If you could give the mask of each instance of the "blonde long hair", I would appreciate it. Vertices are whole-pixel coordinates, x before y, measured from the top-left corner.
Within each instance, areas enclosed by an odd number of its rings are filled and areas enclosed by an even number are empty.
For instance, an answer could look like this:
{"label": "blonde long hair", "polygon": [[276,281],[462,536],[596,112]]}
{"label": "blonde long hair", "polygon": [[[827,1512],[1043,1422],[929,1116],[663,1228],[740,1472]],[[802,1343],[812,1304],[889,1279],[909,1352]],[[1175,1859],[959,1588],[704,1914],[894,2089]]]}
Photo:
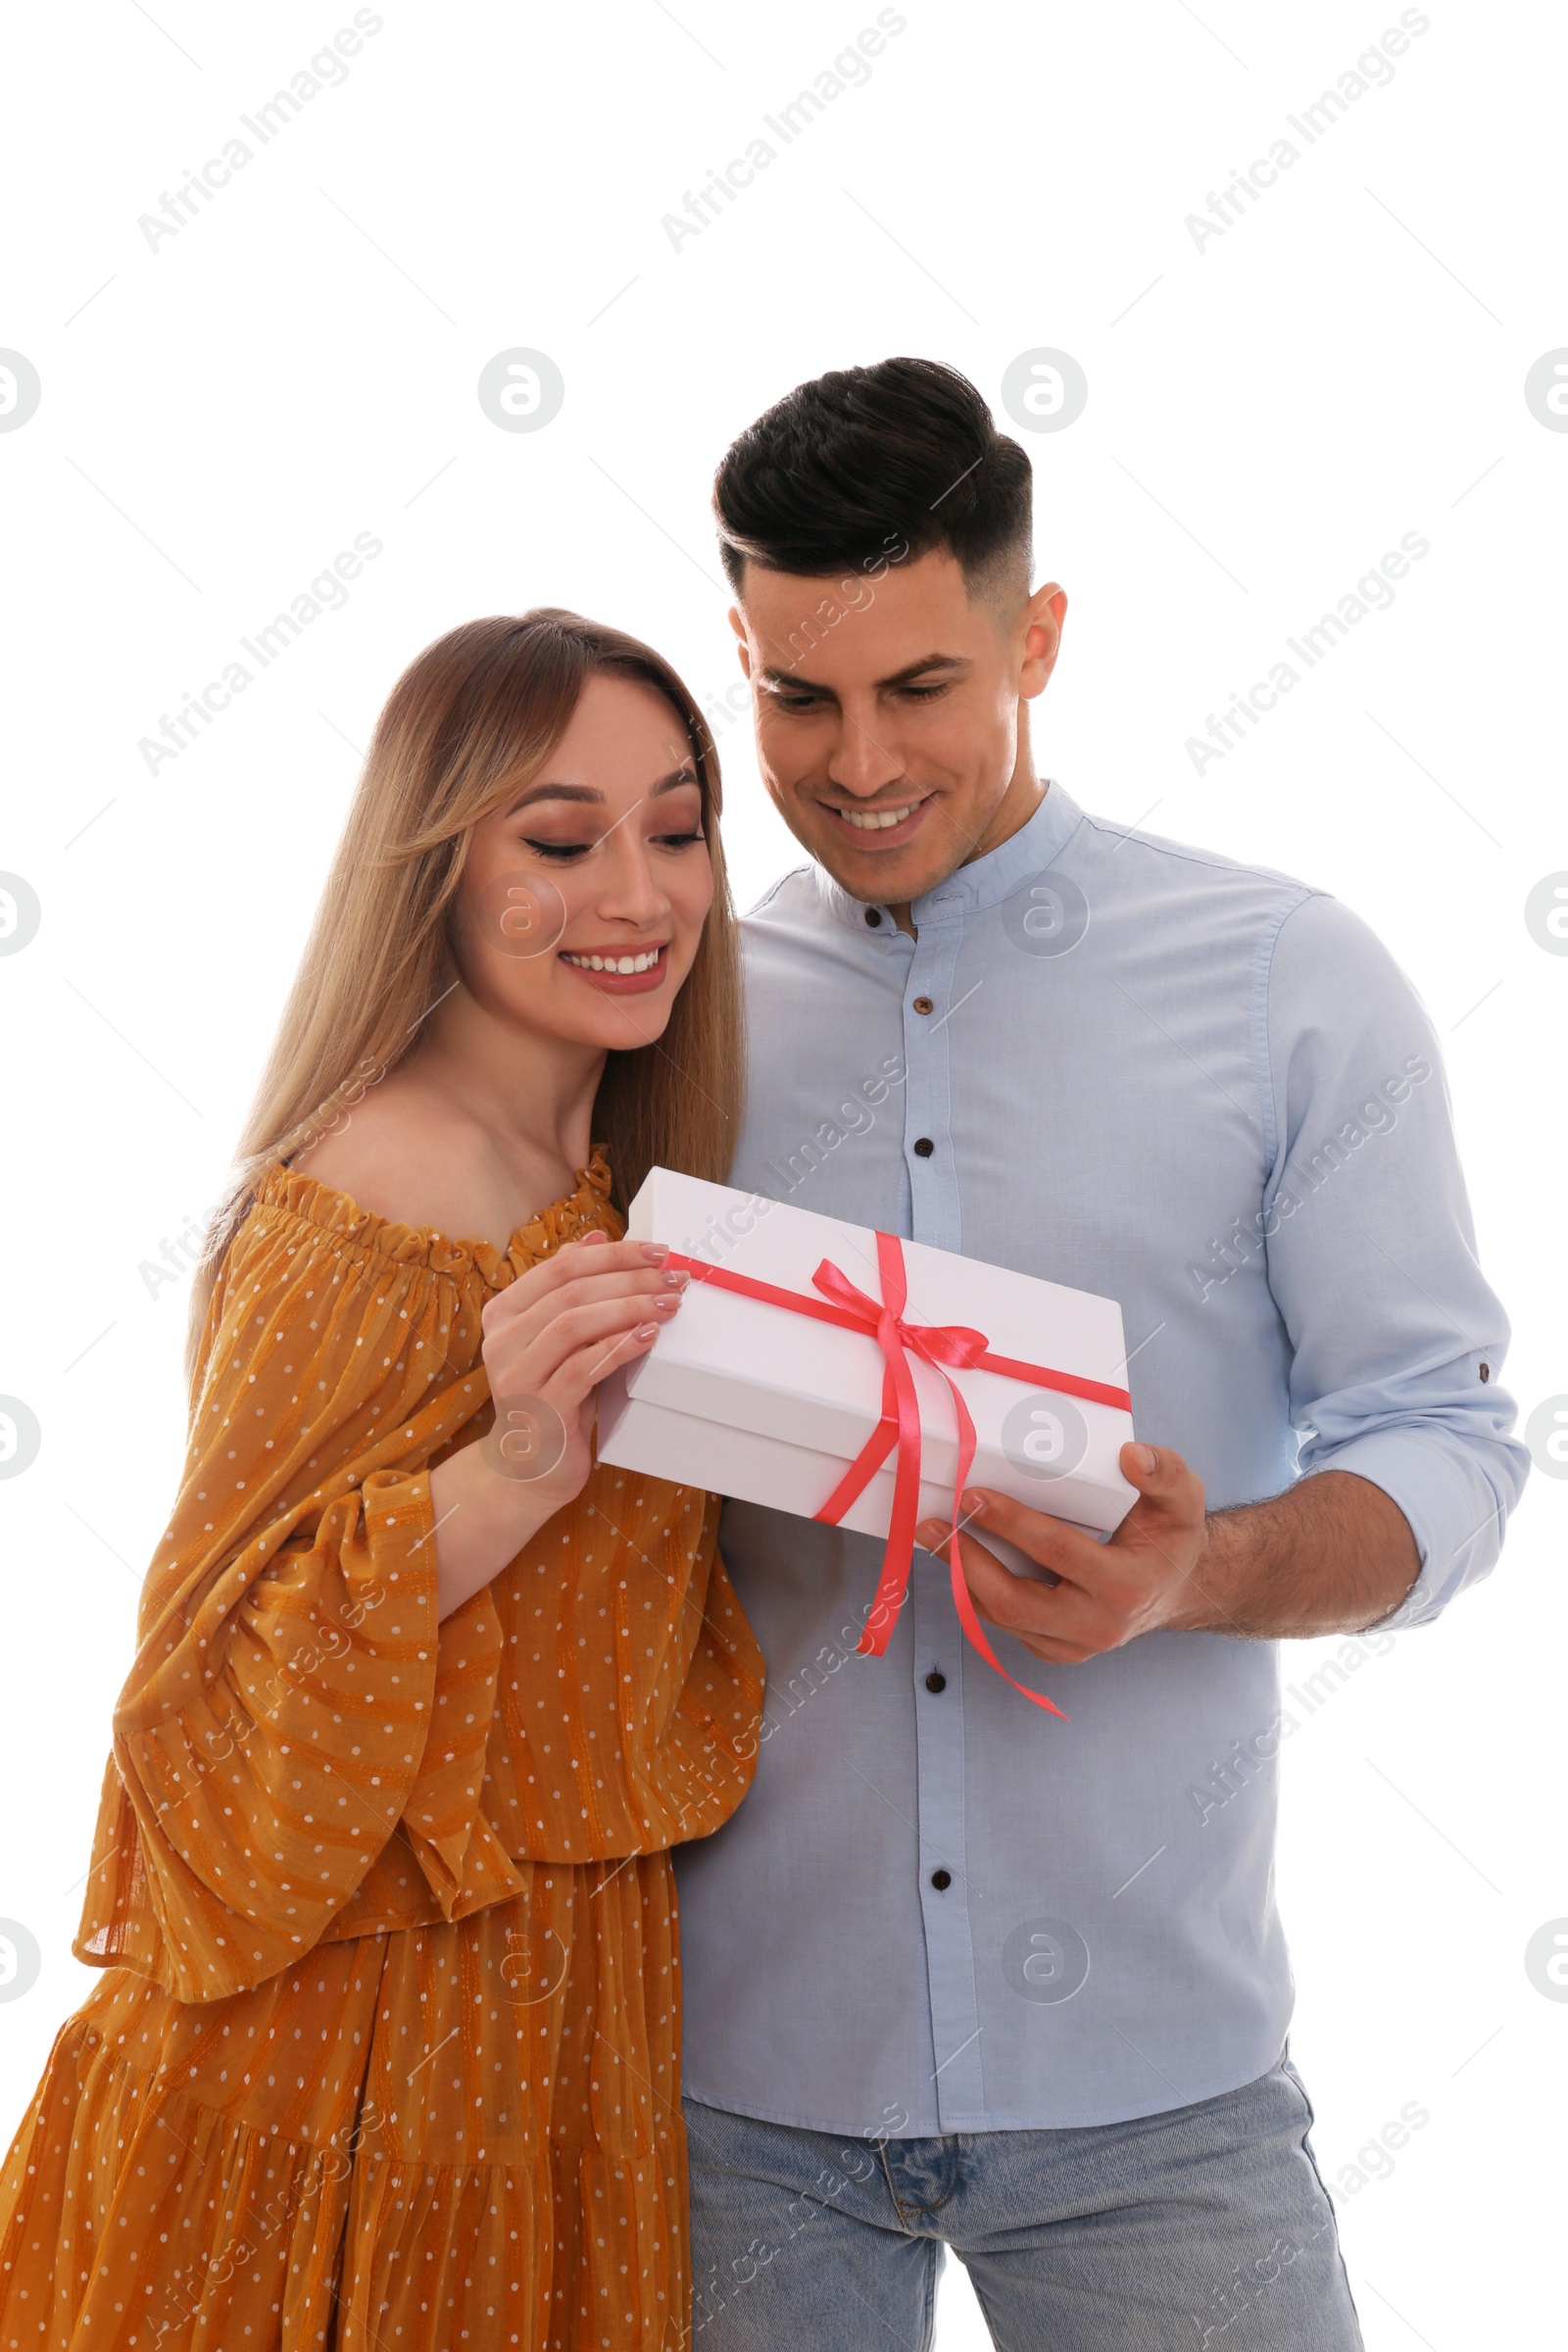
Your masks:
{"label": "blonde long hair", "polygon": [[722,1181],[734,1147],[744,1083],[737,935],[718,824],[722,797],[717,755],[705,716],[674,669],[646,643],[560,608],[464,623],[426,648],[399,678],[384,708],[278,1030],[236,1148],[229,1187],[209,1226],[193,1282],[185,1358],[193,1397],[202,1370],[202,1344],[219,1269],[266,1166],[302,1149],[414,1049],[423,1019],[458,976],[447,930],[474,826],[531,779],[556,749],[590,675],[608,672],[653,685],[682,717],[699,781],[715,892],[697,955],[662,1041],[610,1054],[595,1103],[594,1136],[608,1146],[617,1205],[622,1208],[655,1163]]}

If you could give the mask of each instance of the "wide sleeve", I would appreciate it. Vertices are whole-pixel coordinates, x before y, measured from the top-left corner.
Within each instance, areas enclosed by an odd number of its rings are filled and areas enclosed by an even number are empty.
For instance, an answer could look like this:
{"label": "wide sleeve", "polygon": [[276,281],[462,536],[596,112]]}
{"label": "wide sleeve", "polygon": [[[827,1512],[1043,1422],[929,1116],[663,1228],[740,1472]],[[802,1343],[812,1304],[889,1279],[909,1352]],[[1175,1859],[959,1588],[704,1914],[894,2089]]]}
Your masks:
{"label": "wide sleeve", "polygon": [[142,1592],[136,1657],[116,1707],[103,1808],[76,1952],[90,1962],[125,1958],[188,2000],[214,1999],[261,1982],[308,1950],[357,1889],[400,1823],[442,1914],[451,1917],[516,1889],[516,1875],[478,1808],[503,1641],[488,1588],[439,1622],[429,1466],[488,1399],[477,1356],[477,1299],[422,1263],[400,1263],[295,1215],[254,1207],[226,1255],[208,1323],[206,1359],[178,1498]]}
{"label": "wide sleeve", "polygon": [[1278,1152],[1265,1203],[1268,1280],[1292,1340],[1291,1400],[1302,1471],[1349,1470],[1387,1491],[1410,1522],[1422,1563],[1416,1585],[1384,1623],[1392,1628],[1427,1622],[1494,1565],[1529,1461],[1513,1431],[1516,1406],[1499,1380],[1510,1330],[1504,1311],[1481,1272],[1437,1036],[1416,991],[1367,925],[1332,897],[1318,894],[1299,904],[1281,927],[1268,979],[1268,1070]]}

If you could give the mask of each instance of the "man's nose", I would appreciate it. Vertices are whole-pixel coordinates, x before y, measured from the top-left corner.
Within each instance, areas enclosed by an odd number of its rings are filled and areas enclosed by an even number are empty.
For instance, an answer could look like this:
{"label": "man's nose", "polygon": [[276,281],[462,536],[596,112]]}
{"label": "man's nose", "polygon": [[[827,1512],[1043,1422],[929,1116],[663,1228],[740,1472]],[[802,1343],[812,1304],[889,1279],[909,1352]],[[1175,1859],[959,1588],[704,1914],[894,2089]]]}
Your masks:
{"label": "man's nose", "polygon": [[838,741],[828,762],[828,780],[857,798],[869,799],[886,786],[897,783],[904,773],[902,761],[876,735],[864,720],[848,711],[842,719]]}

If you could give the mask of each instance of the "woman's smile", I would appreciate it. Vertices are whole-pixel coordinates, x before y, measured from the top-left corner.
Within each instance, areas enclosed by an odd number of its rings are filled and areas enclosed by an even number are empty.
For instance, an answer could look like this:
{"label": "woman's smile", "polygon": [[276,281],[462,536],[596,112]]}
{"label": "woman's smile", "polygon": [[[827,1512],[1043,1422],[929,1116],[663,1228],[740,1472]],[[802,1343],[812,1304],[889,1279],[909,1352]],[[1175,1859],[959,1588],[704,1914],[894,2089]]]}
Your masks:
{"label": "woman's smile", "polygon": [[647,993],[662,986],[667,975],[667,940],[633,949],[610,946],[588,950],[559,951],[559,960],[580,976],[585,982],[608,993],[619,995]]}

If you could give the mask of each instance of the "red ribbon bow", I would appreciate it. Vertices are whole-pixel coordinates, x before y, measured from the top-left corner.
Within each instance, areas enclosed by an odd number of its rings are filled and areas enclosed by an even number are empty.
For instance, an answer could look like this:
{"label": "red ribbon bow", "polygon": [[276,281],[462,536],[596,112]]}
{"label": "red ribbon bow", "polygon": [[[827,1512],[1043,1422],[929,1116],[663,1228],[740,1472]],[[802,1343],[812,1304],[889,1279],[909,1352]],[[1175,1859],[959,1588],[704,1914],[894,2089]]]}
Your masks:
{"label": "red ribbon bow", "polygon": [[664,1262],[705,1283],[876,1338],[884,1356],[882,1408],[878,1423],[840,1483],[812,1517],[835,1526],[896,1446],[895,1490],[886,1548],[875,1601],[858,1647],[858,1654],[882,1655],[889,1643],[911,1570],[921,1473],[921,1428],[918,1398],[907,1355],[917,1354],[941,1374],[953,1399],[958,1435],[958,1456],[948,1555],[955,1605],[968,1640],[993,1668],[1035,1704],[1060,1717],[1063,1712],[1043,1695],[1015,1682],[997,1657],[974,1609],[960,1564],[958,1544],[960,1497],[976,1453],[976,1431],[964,1399],[946,1367],[982,1369],[1131,1410],[1128,1391],[990,1352],[986,1335],[970,1327],[920,1325],[903,1319],[908,1285],[900,1239],[876,1232],[882,1301],[854,1286],[832,1261],[822,1260],[812,1276],[820,1300],[670,1250]]}

